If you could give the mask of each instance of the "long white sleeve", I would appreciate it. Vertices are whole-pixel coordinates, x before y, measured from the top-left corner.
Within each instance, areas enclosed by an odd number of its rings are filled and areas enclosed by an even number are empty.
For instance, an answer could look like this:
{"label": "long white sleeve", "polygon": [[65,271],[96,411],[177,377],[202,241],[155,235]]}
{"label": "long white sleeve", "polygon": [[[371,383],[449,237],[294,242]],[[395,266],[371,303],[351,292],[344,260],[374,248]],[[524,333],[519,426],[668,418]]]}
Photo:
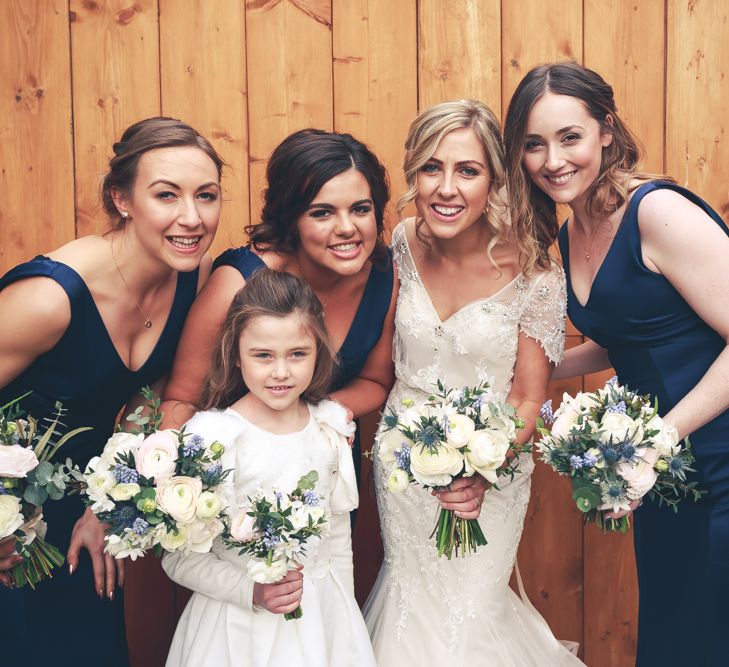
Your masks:
{"label": "long white sleeve", "polygon": [[354,596],[353,563],[353,554],[352,547],[350,513],[333,513],[330,518],[330,534],[329,541],[332,567],[336,572],[342,584],[346,586],[348,591]]}
{"label": "long white sleeve", "polygon": [[175,582],[189,589],[220,601],[230,603],[249,610],[253,610],[253,589],[254,583],[247,575],[246,570],[219,558],[212,552],[203,554],[193,553],[174,552],[165,554],[162,560],[162,566],[168,576]]}

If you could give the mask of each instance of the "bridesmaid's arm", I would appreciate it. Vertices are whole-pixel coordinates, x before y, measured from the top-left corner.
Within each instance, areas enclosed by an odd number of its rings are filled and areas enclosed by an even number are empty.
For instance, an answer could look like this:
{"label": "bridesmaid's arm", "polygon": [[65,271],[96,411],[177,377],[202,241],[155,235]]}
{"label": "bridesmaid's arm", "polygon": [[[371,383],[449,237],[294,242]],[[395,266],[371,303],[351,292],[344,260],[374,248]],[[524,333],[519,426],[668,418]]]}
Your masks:
{"label": "bridesmaid's arm", "polygon": [[570,349],[565,350],[564,359],[555,369],[551,377],[552,380],[558,380],[606,370],[612,367],[608,355],[607,350],[591,340],[587,340],[583,343]]}
{"label": "bridesmaid's arm", "polygon": [[644,262],[649,269],[663,274],[688,304],[725,341],[725,347],[698,383],[664,418],[666,422],[676,427],[681,437],[689,435],[729,408],[729,281],[726,270],[726,262],[729,255],[729,238],[723,229],[701,209],[676,192],[668,190],[658,190],[645,196],[640,205],[638,214]]}
{"label": "bridesmaid's arm", "polygon": [[360,374],[345,386],[331,394],[331,398],[337,401],[351,411],[354,418],[358,418],[379,408],[384,404],[390,389],[394,381],[394,366],[392,356],[392,344],[395,327],[394,321],[399,281],[395,272],[390,305],[384,321],[381,336],[370,352]]}
{"label": "bridesmaid's arm", "polygon": [[244,286],[245,282],[239,271],[232,267],[223,266],[213,272],[193,304],[188,314],[178,346],[174,364],[163,395],[162,410],[164,414],[163,428],[178,428],[190,418],[196,410],[195,406],[200,399],[205,379],[210,368],[212,356],[220,328],[226,316],[234,295]]}

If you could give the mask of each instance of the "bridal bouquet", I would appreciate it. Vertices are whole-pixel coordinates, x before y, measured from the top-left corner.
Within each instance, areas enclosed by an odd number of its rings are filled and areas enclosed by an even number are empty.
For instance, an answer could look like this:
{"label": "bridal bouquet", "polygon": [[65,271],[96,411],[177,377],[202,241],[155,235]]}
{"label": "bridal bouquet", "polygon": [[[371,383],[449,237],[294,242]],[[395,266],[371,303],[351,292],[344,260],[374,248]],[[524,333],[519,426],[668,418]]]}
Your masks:
{"label": "bridal bouquet", "polygon": [[27,394],[0,407],[0,543],[15,542],[15,548],[23,559],[10,573],[13,586],[21,587],[27,584],[33,589],[44,577],[51,576],[51,570],[63,564],[65,558],[53,545],[45,541],[46,525],[42,519],[42,506],[48,500],[58,500],[63,497],[69,484],[79,472],[68,458],[64,464],[50,461],[62,445],[75,435],[89,429],[79,428],[57,437],[63,412],[60,404],[56,404],[56,415],[42,424],[29,415],[25,419],[18,404]]}
{"label": "bridal bouquet", "polygon": [[[297,555],[305,553],[306,542],[313,536],[320,536],[327,526],[328,519],[322,504],[323,498],[314,490],[319,474],[313,470],[298,480],[296,488],[290,494],[275,490],[268,493],[261,491],[249,498],[249,506],[238,510],[226,519],[226,528],[222,538],[229,549],[239,549],[239,555],[249,554],[253,557],[246,564],[248,574],[254,582],[268,584],[280,581],[295,564]],[[287,620],[301,618],[303,613],[300,607],[284,615]]]}
{"label": "bridal bouquet", "polygon": [[596,522],[605,531],[626,531],[630,524],[627,516],[618,519],[606,518],[605,513],[629,509],[630,502],[647,496],[678,511],[678,502],[689,495],[696,501],[706,492],[696,489],[696,482],[686,482],[686,472],[692,472],[693,459],[688,438],[681,445],[675,428],[665,424],[657,412],[657,403],[652,404],[648,396],[642,396],[617,383],[614,377],[601,389],[572,397],[565,393],[559,409],[551,415],[551,405],[545,404],[541,414],[551,425],[551,430],[546,428],[543,420],[538,421],[538,429],[543,437],[538,447],[542,460],[560,474],[571,477],[575,503],[588,522]]}
{"label": "bridal bouquet", "polygon": [[143,416],[141,407],[126,419],[138,425],[135,433],[117,432],[109,438],[101,455],[90,460],[84,474],[86,502],[101,521],[108,523],[105,551],[116,558],[130,557],[134,560],[150,548],[158,555],[163,551],[183,550],[204,553],[210,551],[213,539],[223,532],[221,517],[223,502],[216,489],[230,471],[223,471],[220,460],[225,447],[217,441],[208,444],[198,435],[180,430],[160,430],[159,400],[146,387],[143,392],[151,409],[151,416]]}
{"label": "bridal bouquet", "polygon": [[[410,483],[417,483],[427,488],[439,489],[446,487],[455,479],[479,473],[495,487],[500,477],[513,477],[518,469],[518,456],[508,463],[508,455],[531,451],[529,445],[515,445],[516,430],[524,425],[510,405],[494,400],[486,384],[455,390],[448,390],[438,381],[438,393],[417,407],[411,399],[402,400],[405,410],[399,414],[389,414],[384,417],[385,430],[378,443],[378,456],[386,466],[391,466],[387,485],[391,492],[404,492]],[[439,557],[466,556],[487,543],[478,520],[457,518],[452,510],[441,509],[434,532]]]}

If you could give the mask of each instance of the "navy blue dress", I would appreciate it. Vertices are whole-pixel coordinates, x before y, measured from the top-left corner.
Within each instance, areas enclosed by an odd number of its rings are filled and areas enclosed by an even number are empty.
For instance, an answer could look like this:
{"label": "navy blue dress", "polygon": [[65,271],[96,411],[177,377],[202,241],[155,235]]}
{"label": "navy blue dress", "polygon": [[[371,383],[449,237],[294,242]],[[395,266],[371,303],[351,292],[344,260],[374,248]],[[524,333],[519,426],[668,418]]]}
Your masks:
{"label": "navy blue dress", "polygon": [[[339,359],[338,370],[333,383],[332,391],[336,391],[358,376],[362,369],[369,354],[380,338],[392,296],[394,275],[392,262],[388,254],[387,263],[380,267],[374,262],[353,322],[338,353]],[[264,261],[247,246],[226,250],[215,262],[214,268],[225,265],[235,267],[246,280],[253,272],[265,266]],[[360,478],[361,464],[361,445],[358,427],[353,448],[354,463],[358,482]]]}
{"label": "navy blue dress", "polygon": [[[66,412],[63,421],[68,429],[85,426],[94,428],[71,439],[57,454],[62,461],[68,456],[83,469],[90,458],[101,453],[107,438],[112,434],[119,411],[144,385],[153,383],[170,369],[186,315],[196,295],[199,271],[179,274],[172,307],[160,338],[147,361],[136,371],[129,370],[117,353],[89,290],[80,275],[68,265],[40,256],[14,268],[0,279],[0,290],[20,279],[42,276],[55,280],[68,295],[71,311],[70,325],[54,348],[39,357],[14,381],[0,390],[0,405],[29,391],[34,392],[22,402],[24,409],[38,419],[53,414],[56,401],[61,401]],[[116,588],[114,601],[99,598],[94,591],[93,571],[87,551],[82,548],[77,571],[70,577],[66,568],[56,570],[52,579],[42,582],[34,591],[29,588],[10,590],[0,587],[0,652],[3,664],[32,666],[98,664],[109,666],[127,666],[128,660],[124,621],[124,604],[121,589]],[[47,539],[65,554],[68,548],[73,527],[85,508],[80,498],[75,496],[45,503],[44,516],[48,524]]]}
{"label": "navy blue dress", "polygon": [[[640,599],[637,659],[639,667],[716,667],[729,665],[729,409],[690,435],[696,461],[697,474],[692,476],[708,494],[698,504],[689,499],[680,504],[678,514],[647,501],[634,514],[634,536]],[[606,349],[622,384],[658,398],[659,412],[663,416],[696,385],[725,347],[725,341],[694,312],[666,278],[649,270],[643,262],[637,214],[641,199],[658,187],[675,190],[700,207],[727,232],[720,217],[701,198],[673,184],[655,182],[642,185],[633,194],[619,228],[595,279],[586,304],[582,306],[575,296],[570,280],[568,230],[567,223],[560,229],[559,242],[567,278],[569,318],[582,333]]]}

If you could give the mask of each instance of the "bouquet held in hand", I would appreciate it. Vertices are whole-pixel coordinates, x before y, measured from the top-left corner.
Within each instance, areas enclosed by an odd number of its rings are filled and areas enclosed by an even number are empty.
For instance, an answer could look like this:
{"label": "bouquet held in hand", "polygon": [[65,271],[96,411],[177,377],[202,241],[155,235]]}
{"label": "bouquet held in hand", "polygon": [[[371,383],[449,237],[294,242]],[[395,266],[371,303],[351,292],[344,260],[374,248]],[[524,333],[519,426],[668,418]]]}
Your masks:
{"label": "bouquet held in hand", "polygon": [[[501,477],[513,477],[518,470],[518,456],[514,456],[509,463],[509,456],[531,451],[529,445],[515,445],[516,431],[524,426],[512,406],[494,399],[486,384],[447,391],[439,381],[439,392],[417,407],[411,399],[403,399],[404,412],[384,416],[385,430],[378,443],[378,456],[389,469],[388,487],[391,492],[404,492],[410,483],[417,483],[427,488],[444,489],[455,479],[479,473],[495,487]],[[466,556],[487,543],[478,521],[457,517],[453,510],[441,509],[434,532],[439,557]]]}
{"label": "bouquet held in hand", "polygon": [[[228,548],[239,550],[239,555],[248,554],[252,555],[246,565],[248,576],[255,582],[265,584],[275,583],[285,577],[288,571],[296,567],[298,555],[305,554],[307,540],[314,536],[320,537],[329,524],[322,498],[314,489],[319,475],[313,470],[298,480],[296,489],[289,493],[274,490],[267,493],[262,491],[249,498],[249,506],[238,510],[226,519],[226,528],[223,538]],[[303,612],[300,605],[295,610],[284,615],[287,620],[300,618]]]}
{"label": "bouquet held in hand", "polygon": [[150,403],[151,415],[142,415],[142,407],[126,418],[137,425],[136,432],[117,432],[109,438],[101,455],[90,460],[84,475],[87,498],[86,502],[101,521],[111,525],[107,530],[105,551],[116,558],[130,557],[134,560],[150,548],[156,552],[181,550],[202,553],[210,551],[214,538],[223,532],[221,517],[223,502],[216,489],[230,471],[223,471],[220,460],[225,448],[220,442],[207,443],[198,435],[180,430],[160,430],[159,401],[148,388],[142,392]]}
{"label": "bouquet held in hand", "polygon": [[696,489],[696,482],[688,482],[686,477],[694,461],[687,438],[681,445],[676,429],[664,423],[657,411],[657,404],[619,384],[615,378],[601,389],[572,397],[565,393],[559,409],[551,415],[551,405],[545,404],[541,413],[551,425],[551,431],[541,419],[538,425],[543,437],[538,447],[542,460],[560,474],[571,477],[574,501],[588,522],[597,522],[604,531],[626,531],[630,524],[627,515],[618,519],[605,517],[607,513],[630,509],[630,503],[647,496],[678,511],[678,502],[687,496],[697,500],[706,492]]}
{"label": "bouquet held in hand", "polygon": [[62,565],[65,559],[57,548],[45,541],[46,526],[42,518],[42,506],[48,500],[60,500],[65,494],[68,486],[79,472],[68,458],[65,463],[51,462],[54,456],[61,446],[76,434],[89,429],[79,428],[59,436],[63,411],[60,404],[56,404],[56,416],[40,423],[31,416],[24,417],[18,404],[28,394],[0,407],[0,543],[15,542],[15,549],[23,559],[10,573],[12,586],[21,587],[27,584],[33,589],[44,577],[50,577],[52,568]]}

